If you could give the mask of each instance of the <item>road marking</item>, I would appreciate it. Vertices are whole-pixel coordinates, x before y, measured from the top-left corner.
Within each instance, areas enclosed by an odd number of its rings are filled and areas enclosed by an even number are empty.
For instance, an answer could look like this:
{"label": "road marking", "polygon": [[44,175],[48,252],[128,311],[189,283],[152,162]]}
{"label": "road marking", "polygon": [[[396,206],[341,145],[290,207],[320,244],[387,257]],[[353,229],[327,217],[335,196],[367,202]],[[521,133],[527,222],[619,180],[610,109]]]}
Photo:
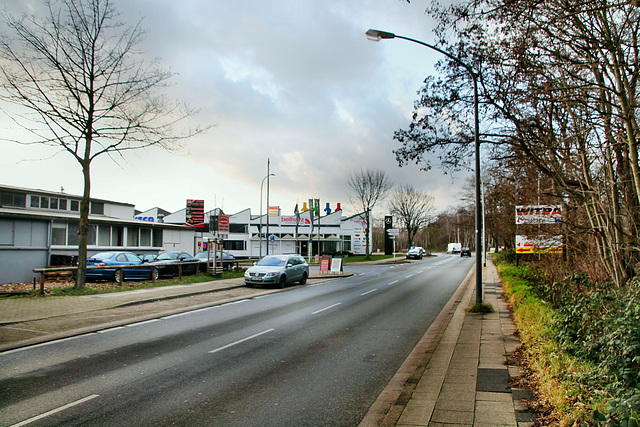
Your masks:
{"label": "road marking", "polygon": [[414,274],[410,274],[410,275],[405,276],[405,278],[409,278],[413,276],[414,276]]}
{"label": "road marking", "polygon": [[160,320],[158,319],[150,319],[150,320],[138,322],[126,325],[124,326],[129,327],[134,327],[148,324],[152,323],[157,322]]}
{"label": "road marking", "polygon": [[377,289],[373,289],[373,290],[368,291],[359,295],[363,296],[369,294],[373,292],[377,291]]}
{"label": "road marking", "polygon": [[316,311],[311,314],[314,315],[319,313],[330,309],[342,304],[343,303],[337,303],[332,305]]}
{"label": "road marking", "polygon": [[0,352],[0,354],[4,355],[16,353],[23,351],[28,350],[35,348],[43,347],[67,341],[74,340],[88,336],[91,333],[86,333],[88,334],[83,334],[71,337],[46,342],[32,345],[32,346],[23,347],[15,349],[4,351],[6,352]]}
{"label": "road marking", "polygon": [[125,327],[123,326],[117,326],[119,327],[115,327],[98,331],[96,332],[99,334],[107,333],[123,329],[125,329]]}
{"label": "road marking", "polygon": [[399,282],[399,280],[395,280],[391,282],[387,285],[389,286],[395,284]]}
{"label": "road marking", "polygon": [[238,344],[242,343],[270,332],[274,330],[273,328],[269,329],[261,332],[234,342],[213,350],[212,350],[207,353],[215,353],[225,349],[229,348]]}
{"label": "road marking", "polygon": [[26,425],[46,417],[78,405],[95,398],[99,397],[99,395],[94,394],[60,407],[37,416],[31,418],[21,422],[10,427],[17,427]]}

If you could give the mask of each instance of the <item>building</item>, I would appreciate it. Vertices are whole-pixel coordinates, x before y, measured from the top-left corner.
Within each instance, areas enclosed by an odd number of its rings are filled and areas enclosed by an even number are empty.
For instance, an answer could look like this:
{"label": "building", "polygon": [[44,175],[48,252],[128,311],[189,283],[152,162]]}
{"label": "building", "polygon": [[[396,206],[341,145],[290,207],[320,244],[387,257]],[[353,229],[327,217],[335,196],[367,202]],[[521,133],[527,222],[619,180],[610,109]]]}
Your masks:
{"label": "building", "polygon": [[[32,269],[55,265],[75,265],[77,261],[79,214],[81,197],[64,193],[4,186],[0,185],[0,283],[6,283],[31,281],[35,275]],[[139,253],[158,253],[169,250],[178,250],[193,251],[194,243],[194,231],[183,225],[166,224],[136,220],[134,205],[98,199],[90,199],[90,226],[88,240],[88,255],[107,250],[124,250]]]}
{"label": "building", "polygon": [[[166,251],[178,250],[193,253],[203,250],[210,239],[222,239],[224,249],[238,258],[256,258],[269,254],[299,253],[305,256],[355,254],[365,254],[366,243],[364,222],[359,215],[344,217],[339,205],[332,213],[327,205],[326,216],[315,215],[311,209],[295,215],[281,215],[279,208],[268,209],[270,215],[252,215],[249,208],[227,216],[218,208],[203,214],[197,224],[186,225],[191,214],[187,208],[171,213],[156,207],[144,212],[136,211],[135,206],[131,204],[92,198],[90,202],[90,226],[87,251],[89,256],[99,252],[115,250],[157,254]],[[80,196],[57,192],[13,187],[0,185],[0,283],[24,282],[34,280],[33,269],[50,266],[73,265],[77,264]]]}

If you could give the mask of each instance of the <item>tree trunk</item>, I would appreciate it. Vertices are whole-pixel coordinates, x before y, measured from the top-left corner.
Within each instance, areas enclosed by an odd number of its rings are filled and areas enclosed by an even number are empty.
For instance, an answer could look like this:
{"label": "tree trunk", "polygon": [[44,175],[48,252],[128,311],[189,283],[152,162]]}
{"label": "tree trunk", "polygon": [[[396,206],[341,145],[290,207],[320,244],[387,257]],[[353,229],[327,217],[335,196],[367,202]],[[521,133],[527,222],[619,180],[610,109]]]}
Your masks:
{"label": "tree trunk", "polygon": [[80,206],[80,219],[78,233],[78,267],[75,288],[78,289],[83,289],[86,284],[87,245],[88,240],[89,222],[90,196],[90,189],[91,185],[90,174],[90,163],[85,163],[83,167],[84,188],[83,197]]}

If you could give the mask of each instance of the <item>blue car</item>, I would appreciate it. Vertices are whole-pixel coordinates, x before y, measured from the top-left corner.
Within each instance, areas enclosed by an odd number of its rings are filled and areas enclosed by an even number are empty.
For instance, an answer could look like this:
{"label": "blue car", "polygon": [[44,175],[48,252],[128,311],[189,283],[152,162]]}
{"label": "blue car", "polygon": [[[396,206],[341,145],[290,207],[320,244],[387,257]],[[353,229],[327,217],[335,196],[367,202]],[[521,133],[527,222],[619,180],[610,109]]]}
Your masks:
{"label": "blue car", "polygon": [[[98,279],[113,280],[119,282],[126,280],[147,280],[152,278],[153,268],[148,264],[139,256],[131,252],[102,252],[94,255],[87,259],[87,267],[102,266],[118,266],[141,265],[141,268],[108,269],[87,269],[86,274],[87,279]],[[158,277],[158,269],[155,270],[156,280]],[[122,270],[124,277],[120,276]]]}

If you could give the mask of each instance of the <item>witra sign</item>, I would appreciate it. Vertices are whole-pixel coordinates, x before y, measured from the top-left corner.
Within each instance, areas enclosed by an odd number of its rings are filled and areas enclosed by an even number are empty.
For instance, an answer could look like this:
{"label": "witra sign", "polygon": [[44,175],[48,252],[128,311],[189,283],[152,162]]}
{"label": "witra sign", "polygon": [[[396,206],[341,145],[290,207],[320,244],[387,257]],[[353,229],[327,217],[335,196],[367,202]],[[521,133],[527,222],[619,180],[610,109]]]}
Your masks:
{"label": "witra sign", "polygon": [[535,205],[533,206],[516,206],[516,224],[558,224],[562,222],[562,207],[559,205]]}

